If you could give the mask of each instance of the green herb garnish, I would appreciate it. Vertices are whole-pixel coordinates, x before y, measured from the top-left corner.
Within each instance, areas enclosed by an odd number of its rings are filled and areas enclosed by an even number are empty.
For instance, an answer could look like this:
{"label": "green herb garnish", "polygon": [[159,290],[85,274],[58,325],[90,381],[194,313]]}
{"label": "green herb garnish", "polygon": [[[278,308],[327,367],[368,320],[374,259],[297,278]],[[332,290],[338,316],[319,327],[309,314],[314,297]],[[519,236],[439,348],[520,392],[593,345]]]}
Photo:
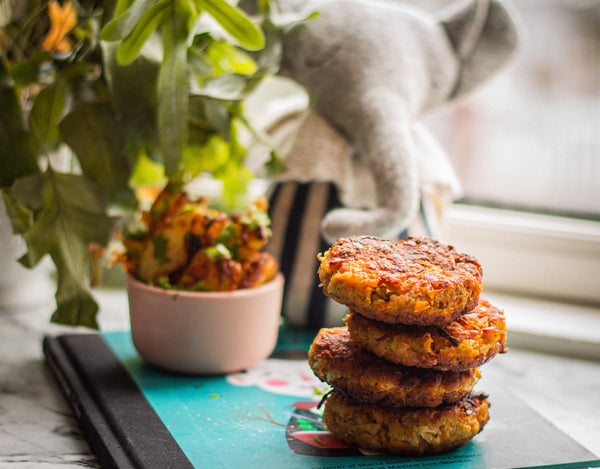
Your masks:
{"label": "green herb garnish", "polygon": [[210,261],[214,262],[225,259],[231,259],[232,257],[231,253],[227,247],[220,243],[219,244],[205,248],[205,252]]}
{"label": "green herb garnish", "polygon": [[166,264],[170,261],[167,255],[168,251],[168,240],[160,234],[153,237],[152,240],[154,247],[154,257],[157,263],[162,266]]}

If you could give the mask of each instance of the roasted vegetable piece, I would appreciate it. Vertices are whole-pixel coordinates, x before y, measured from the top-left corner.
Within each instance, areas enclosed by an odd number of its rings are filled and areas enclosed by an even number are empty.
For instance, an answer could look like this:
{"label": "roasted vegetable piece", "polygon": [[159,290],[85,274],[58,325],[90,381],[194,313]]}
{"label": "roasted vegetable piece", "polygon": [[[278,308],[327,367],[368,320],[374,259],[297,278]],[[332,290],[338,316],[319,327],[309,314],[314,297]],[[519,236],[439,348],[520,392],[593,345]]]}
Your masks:
{"label": "roasted vegetable piece", "polygon": [[242,264],[242,278],[240,284],[240,288],[251,288],[256,287],[267,282],[274,277],[279,269],[279,265],[276,259],[271,254],[264,252],[260,252],[256,260]]}
{"label": "roasted vegetable piece", "polygon": [[196,253],[184,271],[177,284],[182,287],[196,290],[211,291],[220,291],[233,290],[237,288],[242,276],[242,267],[240,263],[231,259],[224,255],[219,255],[211,253],[212,249],[205,249]]}
{"label": "roasted vegetable piece", "polygon": [[186,193],[182,191],[180,184],[168,183],[157,197],[153,203],[149,211],[142,213],[142,222],[148,227],[148,231],[151,235],[155,231],[160,229],[161,225],[165,225],[170,223],[172,217],[178,214],[187,206],[193,204],[197,206],[208,204],[205,198],[194,201],[190,200]]}

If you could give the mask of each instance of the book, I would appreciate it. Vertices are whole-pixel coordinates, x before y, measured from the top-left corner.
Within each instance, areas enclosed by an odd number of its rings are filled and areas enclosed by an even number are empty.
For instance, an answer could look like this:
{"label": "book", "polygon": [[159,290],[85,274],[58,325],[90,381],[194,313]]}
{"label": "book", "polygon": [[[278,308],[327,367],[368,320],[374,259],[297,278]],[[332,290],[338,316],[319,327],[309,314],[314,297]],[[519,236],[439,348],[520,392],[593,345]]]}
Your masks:
{"label": "book", "polygon": [[387,454],[373,454],[345,444],[329,432],[322,423],[320,401],[329,388],[314,376],[307,363],[307,350],[314,335],[313,331],[282,329],[276,349],[272,357],[245,371],[216,376],[199,376],[176,374],[160,370],[144,362],[135,349],[129,331],[88,334],[72,334],[45,337],[43,347],[47,362],[69,402],[85,437],[103,466],[109,468],[186,468],[225,467],[263,468],[268,467],[322,469],[393,469],[437,466],[447,468],[534,468],[549,467],[557,469],[600,467],[600,459],[552,424],[523,401],[492,380],[487,380],[485,392],[491,397],[490,420],[482,432],[464,447],[441,455],[421,457],[405,457]]}

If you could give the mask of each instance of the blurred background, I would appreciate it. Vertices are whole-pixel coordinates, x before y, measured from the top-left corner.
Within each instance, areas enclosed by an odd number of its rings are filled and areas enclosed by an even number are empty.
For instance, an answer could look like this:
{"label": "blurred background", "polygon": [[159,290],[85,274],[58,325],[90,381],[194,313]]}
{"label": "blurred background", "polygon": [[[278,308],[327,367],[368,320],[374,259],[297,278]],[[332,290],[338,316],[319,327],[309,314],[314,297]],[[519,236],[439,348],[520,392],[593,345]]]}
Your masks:
{"label": "blurred background", "polygon": [[[464,202],[600,221],[600,0],[519,0],[511,3],[520,23],[523,36],[519,52],[511,65],[461,103],[430,116],[426,120],[447,149],[465,190]],[[432,8],[452,2],[444,1],[428,1],[428,6]]]}
{"label": "blurred background", "polygon": [[[558,301],[560,310],[572,311],[575,303],[591,308],[591,314],[597,318],[600,304],[600,137],[600,0],[510,0],[504,2],[512,12],[519,26],[521,38],[518,52],[508,65],[468,96],[423,116],[422,120],[437,138],[447,153],[463,187],[464,196],[445,213],[442,240],[478,258],[484,267],[485,290],[518,296],[521,303],[525,297],[544,302],[538,309],[546,311]],[[306,104],[288,83],[278,87],[269,82],[269,97],[279,97],[290,106],[289,99],[299,99],[298,107]],[[408,3],[434,11],[452,4],[456,0],[407,0]],[[402,0],[369,0],[400,3]]]}

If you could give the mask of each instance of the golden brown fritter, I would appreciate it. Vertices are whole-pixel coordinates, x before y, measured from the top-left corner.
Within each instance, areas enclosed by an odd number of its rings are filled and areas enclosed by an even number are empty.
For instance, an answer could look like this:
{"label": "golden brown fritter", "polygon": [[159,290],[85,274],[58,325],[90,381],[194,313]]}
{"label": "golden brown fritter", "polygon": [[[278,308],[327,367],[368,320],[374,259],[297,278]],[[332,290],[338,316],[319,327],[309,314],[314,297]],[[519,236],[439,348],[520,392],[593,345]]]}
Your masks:
{"label": "golden brown fritter", "polygon": [[370,237],[348,237],[337,241],[328,251],[319,255],[320,265],[318,273],[324,293],[336,301],[369,318],[392,324],[427,325],[442,327],[449,324],[459,316],[477,305],[482,286],[482,271],[479,262],[470,256],[456,252],[452,247],[440,243],[430,238],[409,238],[396,242]]}
{"label": "golden brown fritter", "polygon": [[463,398],[469,394],[480,377],[478,368],[462,372],[444,372],[397,365],[380,358],[362,348],[352,340],[346,327],[337,328],[321,329],[314,340],[309,352],[309,364],[317,377],[357,401],[385,406],[408,406],[435,407],[445,403],[453,403]]}
{"label": "golden brown fritter", "polygon": [[413,408],[407,407],[391,408],[355,402],[335,390],[327,399],[323,416],[323,420],[329,430],[342,440],[365,449],[409,455],[425,455],[442,453],[465,445],[482,430],[489,418],[489,404],[485,395],[472,395],[456,403],[433,408]]}
{"label": "golden brown fritter", "polygon": [[369,319],[352,312],[345,318],[352,339],[366,349],[385,359],[401,365],[444,370],[461,371],[482,365],[497,354],[506,352],[507,331],[503,311],[495,307],[485,300],[481,299],[478,306],[470,312],[461,316],[451,324],[443,328],[415,326],[391,325]]}

